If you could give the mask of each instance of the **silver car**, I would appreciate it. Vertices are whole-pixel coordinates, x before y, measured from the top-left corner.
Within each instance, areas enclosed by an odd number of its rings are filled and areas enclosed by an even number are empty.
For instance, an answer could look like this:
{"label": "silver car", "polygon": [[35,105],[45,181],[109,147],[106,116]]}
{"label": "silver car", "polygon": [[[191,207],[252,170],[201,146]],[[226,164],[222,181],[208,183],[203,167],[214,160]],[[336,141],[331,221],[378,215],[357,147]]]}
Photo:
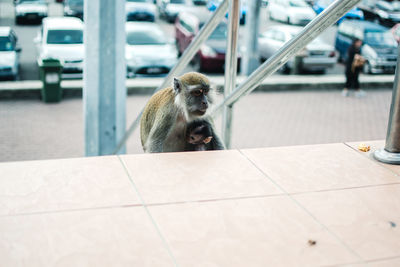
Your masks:
{"label": "silver car", "polygon": [[21,50],[21,48],[17,46],[17,37],[14,31],[9,27],[0,27],[0,78],[10,78],[14,80],[18,79],[19,73],[19,53]]}
{"label": "silver car", "polygon": [[141,76],[161,76],[167,74],[170,70],[177,62],[177,52],[174,40],[173,39],[169,40],[161,29],[157,24],[149,22],[126,22],[126,49],[127,75],[128,77]]}
{"label": "silver car", "polygon": [[[301,60],[299,61],[299,70],[302,71],[325,72],[327,68],[331,68],[337,63],[337,58],[334,47],[326,43],[318,37],[315,40],[308,44],[304,50],[300,53],[298,55]],[[263,61],[269,58],[283,46],[288,41],[301,31],[302,27],[282,25],[277,25],[269,28],[259,36],[258,40],[260,61]],[[284,66],[282,70],[288,74],[294,68],[295,61],[293,56]]]}
{"label": "silver car", "polygon": [[19,0],[15,2],[15,20],[16,24],[20,24],[23,21],[40,21],[44,18],[48,16],[48,5],[46,1],[47,0]]}

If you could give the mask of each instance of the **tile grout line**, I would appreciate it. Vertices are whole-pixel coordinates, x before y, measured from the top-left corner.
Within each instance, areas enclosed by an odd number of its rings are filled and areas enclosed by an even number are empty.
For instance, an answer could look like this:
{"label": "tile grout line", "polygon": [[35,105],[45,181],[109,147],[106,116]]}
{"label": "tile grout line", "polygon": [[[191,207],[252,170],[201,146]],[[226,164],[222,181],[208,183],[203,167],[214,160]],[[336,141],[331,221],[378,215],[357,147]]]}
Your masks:
{"label": "tile grout line", "polygon": [[386,170],[387,170],[393,174],[395,175],[393,176],[399,177],[400,175],[386,166],[385,164],[381,163],[376,160],[374,160],[369,156],[365,155],[361,155],[358,151],[358,150],[351,146],[346,143],[342,143],[349,148],[354,152],[368,159],[375,164]]}
{"label": "tile grout line", "polygon": [[268,175],[249,158],[239,149],[238,151],[257,169],[262,173],[264,177],[270,181],[282,191],[285,193],[287,197],[291,199],[294,203],[302,209],[312,218],[329,233],[334,237],[350,252],[360,260],[365,263],[365,260],[356,252],[350,247],[340,238],[334,233],[324,224],[317,219],[314,214],[313,214],[305,207],[299,202],[282,187],[274,180]]}
{"label": "tile grout line", "polygon": [[173,254],[171,249],[168,244],[165,238],[162,234],[155,220],[151,214],[145,202],[136,185],[133,180],[131,175],[125,163],[122,158],[118,154],[117,156],[125,171],[140,200],[149,218],[156,230],[162,242],[173,262],[176,267],[179,266]]}

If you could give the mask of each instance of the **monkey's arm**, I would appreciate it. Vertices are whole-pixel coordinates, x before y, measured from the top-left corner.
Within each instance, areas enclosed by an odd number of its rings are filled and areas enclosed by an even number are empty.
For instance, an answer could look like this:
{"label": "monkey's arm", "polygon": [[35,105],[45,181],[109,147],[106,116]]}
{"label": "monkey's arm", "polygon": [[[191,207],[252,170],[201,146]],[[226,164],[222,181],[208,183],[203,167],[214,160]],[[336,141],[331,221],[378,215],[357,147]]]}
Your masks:
{"label": "monkey's arm", "polygon": [[164,143],[167,138],[169,134],[174,121],[174,116],[164,116],[159,118],[155,121],[161,122],[158,124],[154,124],[157,126],[152,128],[149,134],[145,147],[145,152],[150,153],[157,153],[164,152]]}
{"label": "monkey's arm", "polygon": [[215,128],[213,120],[211,117],[208,117],[204,119],[209,123],[210,130],[211,128],[213,138],[212,139],[210,143],[211,147],[211,150],[225,150],[226,148],[220,137],[218,135],[215,130]]}

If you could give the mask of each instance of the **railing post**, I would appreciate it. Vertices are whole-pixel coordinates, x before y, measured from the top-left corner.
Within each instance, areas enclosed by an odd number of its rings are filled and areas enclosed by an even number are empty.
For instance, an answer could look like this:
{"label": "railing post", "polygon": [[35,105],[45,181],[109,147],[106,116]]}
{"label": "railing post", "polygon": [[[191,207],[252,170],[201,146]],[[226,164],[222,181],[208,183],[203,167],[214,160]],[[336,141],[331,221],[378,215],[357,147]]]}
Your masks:
{"label": "railing post", "polygon": [[[236,85],[237,63],[237,45],[239,25],[240,2],[241,1],[237,0],[230,1],[230,6],[228,16],[229,20],[227,44],[227,48],[225,56],[225,76],[224,97],[228,96]],[[223,139],[227,148],[230,148],[231,144],[232,123],[233,109],[233,105],[229,106],[225,106],[223,113],[223,120],[222,133]]]}
{"label": "railing post", "polygon": [[392,99],[389,117],[388,127],[386,139],[385,148],[378,150],[374,152],[374,156],[377,160],[385,163],[394,164],[400,164],[400,59],[399,61],[400,53],[400,46],[398,46],[398,53],[396,71],[392,95]]}

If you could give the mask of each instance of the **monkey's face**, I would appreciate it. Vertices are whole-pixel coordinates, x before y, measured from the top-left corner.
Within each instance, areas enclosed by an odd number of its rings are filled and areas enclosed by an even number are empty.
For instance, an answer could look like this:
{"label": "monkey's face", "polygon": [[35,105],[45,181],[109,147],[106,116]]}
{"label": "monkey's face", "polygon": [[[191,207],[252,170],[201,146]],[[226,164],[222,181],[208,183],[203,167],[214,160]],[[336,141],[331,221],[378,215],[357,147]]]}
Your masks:
{"label": "monkey's face", "polygon": [[188,143],[196,145],[199,144],[208,144],[212,139],[211,131],[210,128],[205,125],[194,126],[196,125],[192,123],[193,127],[189,127],[188,131],[187,129],[187,134],[186,139]]}
{"label": "monkey's face", "polygon": [[188,89],[186,93],[186,96],[188,111],[191,115],[199,116],[203,116],[206,112],[209,106],[210,100],[208,95],[210,88],[207,86],[201,86],[196,85],[192,86],[188,86]]}

